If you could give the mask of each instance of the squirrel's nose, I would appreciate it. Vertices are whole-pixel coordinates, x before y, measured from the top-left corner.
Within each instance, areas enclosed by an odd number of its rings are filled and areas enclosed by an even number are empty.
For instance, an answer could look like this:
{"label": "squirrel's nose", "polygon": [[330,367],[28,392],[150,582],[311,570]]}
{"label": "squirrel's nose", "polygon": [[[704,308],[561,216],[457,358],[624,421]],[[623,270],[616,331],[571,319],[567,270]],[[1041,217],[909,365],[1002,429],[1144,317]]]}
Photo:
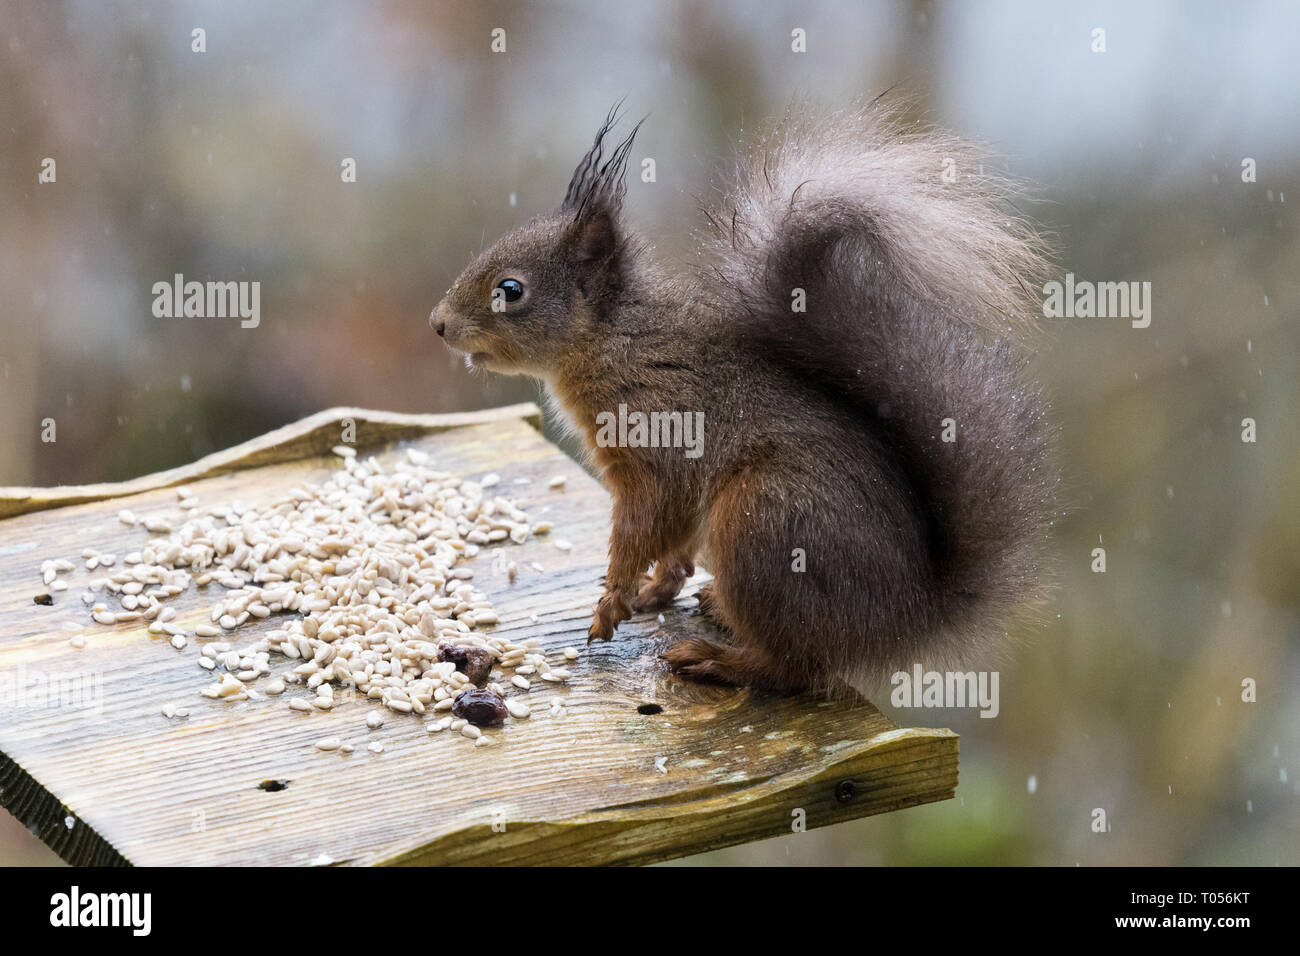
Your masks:
{"label": "squirrel's nose", "polygon": [[435,308],[435,310],[430,314],[429,323],[440,337],[445,336],[446,323],[444,319],[440,318],[438,314],[439,309]]}

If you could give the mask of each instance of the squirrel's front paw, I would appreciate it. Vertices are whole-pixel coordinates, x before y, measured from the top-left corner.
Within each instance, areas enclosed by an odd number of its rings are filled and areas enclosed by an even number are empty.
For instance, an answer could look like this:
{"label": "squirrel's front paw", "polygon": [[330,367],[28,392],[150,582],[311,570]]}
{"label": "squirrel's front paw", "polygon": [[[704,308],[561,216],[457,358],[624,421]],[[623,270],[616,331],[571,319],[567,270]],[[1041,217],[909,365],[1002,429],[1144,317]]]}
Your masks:
{"label": "squirrel's front paw", "polygon": [[610,592],[605,594],[597,604],[594,617],[588,633],[588,642],[595,640],[610,640],[619,623],[631,617],[632,611],[626,599],[616,592]]}
{"label": "squirrel's front paw", "polygon": [[638,612],[657,609],[670,605],[682,588],[689,577],[694,574],[694,565],[689,562],[674,564],[660,562],[656,567],[654,574],[647,577],[632,605],[633,609]]}

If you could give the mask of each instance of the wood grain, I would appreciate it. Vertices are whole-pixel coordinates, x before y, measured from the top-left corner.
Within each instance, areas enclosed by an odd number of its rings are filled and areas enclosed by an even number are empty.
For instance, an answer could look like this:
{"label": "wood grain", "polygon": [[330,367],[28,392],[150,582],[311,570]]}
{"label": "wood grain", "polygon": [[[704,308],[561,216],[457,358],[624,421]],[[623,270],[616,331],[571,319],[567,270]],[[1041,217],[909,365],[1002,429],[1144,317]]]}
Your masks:
{"label": "wood grain", "polygon": [[[686,595],[663,618],[642,614],[622,625],[612,642],[585,647],[585,632],[604,568],[610,502],[599,485],[538,433],[532,405],[460,417],[398,416],[355,409],[333,410],[193,465],[119,486],[92,486],[57,495],[26,488],[0,504],[0,514],[46,508],[0,521],[0,802],[70,862],[101,864],[539,864],[646,863],[832,823],[951,797],[957,782],[957,736],[946,730],[898,729],[864,699],[831,702],[690,684],[670,675],[656,655],[675,640],[708,629]],[[94,625],[77,596],[91,575],[78,569],[52,607],[34,605],[41,560],[63,556],[77,563],[84,546],[122,553],[142,547],[147,534],[116,521],[121,507],[142,515],[175,510],[174,484],[184,481],[206,506],[237,499],[256,504],[339,467],[321,452],[337,443],[340,418],[358,422],[358,442],[386,460],[411,445],[431,453],[435,467],[471,478],[497,471],[503,491],[574,546],[563,553],[545,537],[485,550],[473,562],[476,584],[492,597],[511,639],[538,637],[551,652],[571,645],[583,650],[568,685],[537,684],[526,694],[535,716],[492,732],[496,746],[480,748],[450,732],[427,734],[422,719],[391,714],[378,732],[363,724],[372,703],[343,697],[331,712],[293,713],[286,701],[307,691],[293,687],[283,697],[227,703],[199,696],[210,677],[197,666],[198,645],[178,651],[137,625]],[[193,588],[173,602],[185,627],[206,621],[209,599]],[[336,735],[358,748],[350,755],[317,752],[314,741]],[[187,720],[164,719],[159,709],[168,702],[191,709]],[[237,631],[243,642],[274,626],[274,619]],[[551,716],[548,699],[559,696],[567,704],[565,716]],[[62,701],[41,700],[41,686],[67,691]],[[508,559],[521,570],[513,585],[504,571]],[[80,632],[88,644],[76,651],[68,638]],[[547,488],[549,477],[563,474],[564,489]],[[374,739],[385,745],[380,755],[364,749]]]}

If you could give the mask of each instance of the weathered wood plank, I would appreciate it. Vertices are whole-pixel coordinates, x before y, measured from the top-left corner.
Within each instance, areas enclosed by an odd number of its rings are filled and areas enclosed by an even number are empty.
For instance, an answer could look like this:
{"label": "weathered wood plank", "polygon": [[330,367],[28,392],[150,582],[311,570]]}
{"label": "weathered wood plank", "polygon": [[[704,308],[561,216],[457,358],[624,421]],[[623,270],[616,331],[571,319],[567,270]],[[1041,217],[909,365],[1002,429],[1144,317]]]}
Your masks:
{"label": "weathered wood plank", "polygon": [[355,423],[355,444],[361,448],[475,424],[523,419],[541,429],[540,410],[530,402],[516,405],[468,412],[436,414],[411,414],[342,407],[329,409],[185,465],[122,482],[48,488],[0,487],[0,518],[51,508],[131,495],[140,492],[185,484],[210,476],[326,454],[340,439],[340,424],[346,420]]}
{"label": "weathered wood plank", "polygon": [[[656,655],[675,639],[706,627],[685,596],[661,623],[645,614],[623,624],[612,642],[584,648],[585,632],[604,568],[609,506],[604,490],[519,416],[536,414],[527,406],[486,415],[457,427],[388,421],[383,413],[338,409],[284,430],[286,451],[259,439],[197,476],[143,478],[127,493],[106,485],[105,498],[0,521],[0,675],[12,695],[0,705],[0,801],[71,862],[156,864],[459,863],[646,863],[787,832],[800,810],[809,828],[953,796],[957,774],[957,737],[945,730],[899,730],[865,700],[826,702],[690,684],[671,676]],[[180,653],[137,625],[93,625],[77,596],[90,575],[79,570],[51,608],[34,605],[42,559],[78,556],[86,545],[121,553],[141,547],[147,535],[117,522],[120,507],[143,514],[174,507],[172,485],[184,480],[207,506],[237,498],[255,504],[339,467],[331,457],[313,457],[337,442],[337,420],[345,415],[358,421],[358,445],[384,446],[380,459],[401,454],[395,436],[432,454],[436,467],[472,478],[496,470],[506,492],[574,545],[566,554],[543,538],[486,550],[474,561],[476,584],[490,595],[511,638],[537,637],[552,651],[572,644],[584,650],[567,685],[533,685],[534,716],[496,731],[497,746],[476,749],[458,735],[426,733],[421,719],[389,714],[382,730],[366,731],[367,702],[345,699],[331,712],[292,713],[286,700],[307,691],[294,687],[282,698],[228,703],[201,698],[197,690],[209,681],[193,644]],[[32,689],[63,674],[88,691],[86,709],[11,698],[19,676]],[[209,601],[193,589],[173,602],[182,626],[204,622]],[[354,754],[318,753],[312,744],[325,736],[339,736],[358,746]],[[190,718],[170,721],[159,714],[166,701],[190,707]],[[242,642],[275,625],[274,619],[237,631]],[[551,717],[545,704],[554,696],[565,698],[566,716]],[[504,560],[516,561],[521,574],[510,584]],[[86,648],[72,649],[68,636],[86,633]],[[23,490],[27,503],[61,501]],[[557,473],[568,479],[562,491],[546,487]],[[382,755],[364,750],[370,739],[384,743]],[[282,790],[259,789],[270,780],[288,781]]]}

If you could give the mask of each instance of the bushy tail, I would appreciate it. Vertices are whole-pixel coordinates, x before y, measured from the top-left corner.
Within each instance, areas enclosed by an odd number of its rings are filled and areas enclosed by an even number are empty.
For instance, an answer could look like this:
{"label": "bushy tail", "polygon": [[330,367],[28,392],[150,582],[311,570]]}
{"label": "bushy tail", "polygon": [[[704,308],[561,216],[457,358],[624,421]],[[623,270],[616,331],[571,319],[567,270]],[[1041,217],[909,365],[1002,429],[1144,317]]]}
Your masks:
{"label": "bushy tail", "polygon": [[1043,245],[1033,228],[1007,208],[1015,186],[988,171],[975,147],[942,132],[905,130],[894,109],[875,105],[825,117],[796,106],[741,164],[734,186],[707,215],[711,228],[703,238],[702,284],[720,289],[716,305],[805,383],[859,407],[863,426],[882,438],[896,456],[931,547],[937,651],[1003,630],[1010,615],[1041,590],[1040,547],[1053,518],[1056,477],[1051,466],[1043,397],[1021,375],[1039,306],[1034,293],[1044,269]]}

